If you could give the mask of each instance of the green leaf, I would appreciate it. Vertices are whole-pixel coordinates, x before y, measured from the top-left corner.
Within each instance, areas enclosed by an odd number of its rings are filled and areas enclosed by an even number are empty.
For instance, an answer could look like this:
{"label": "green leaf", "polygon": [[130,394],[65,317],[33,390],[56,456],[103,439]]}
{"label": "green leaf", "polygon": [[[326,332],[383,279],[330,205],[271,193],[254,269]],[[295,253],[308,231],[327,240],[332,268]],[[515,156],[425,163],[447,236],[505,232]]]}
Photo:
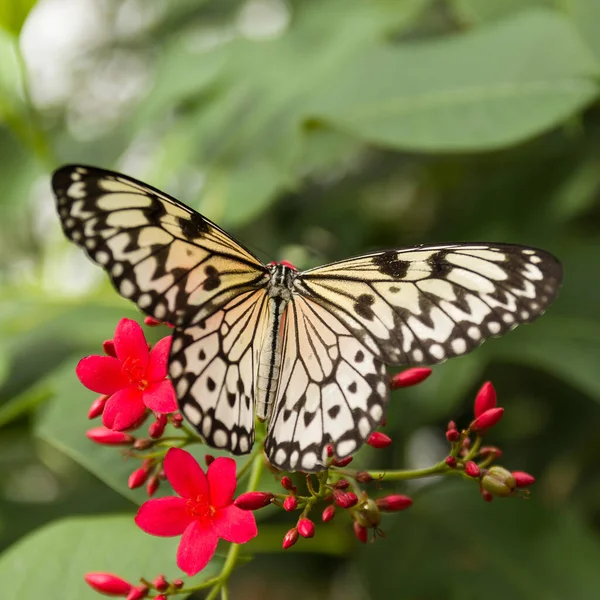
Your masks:
{"label": "green leaf", "polygon": [[472,23],[494,21],[507,16],[518,11],[521,11],[536,7],[554,7],[556,3],[552,0],[450,0],[455,12],[460,20],[468,23]]}
{"label": "green leaf", "polygon": [[590,48],[594,53],[597,59],[600,61],[600,3],[596,0],[569,0],[566,2],[560,2],[566,14],[572,18],[581,35]]}
{"label": "green leaf", "polygon": [[[119,451],[119,447],[98,445],[90,441],[85,435],[86,430],[102,425],[100,420],[89,421],[87,417],[88,406],[98,396],[82,387],[75,374],[75,366],[81,357],[77,356],[65,362],[53,377],[54,399],[45,406],[36,423],[35,432],[41,438],[66,454],[119,493],[138,504],[148,499],[144,488],[131,490],[127,486],[128,475],[142,464],[139,460],[125,458]],[[200,462],[208,448],[200,443],[187,448]],[[174,495],[168,483],[163,483],[155,496]],[[134,434],[140,437],[147,437],[147,427],[151,419]],[[234,457],[240,469],[248,460],[248,456]],[[211,449],[207,451],[215,456],[230,456],[225,452]],[[174,430],[167,435],[183,435]]]}
{"label": "green leaf", "polygon": [[398,148],[432,151],[490,150],[519,142],[560,124],[596,99],[600,91],[597,81],[598,67],[569,21],[552,12],[542,10],[519,14],[511,19],[461,35],[432,41],[391,46],[374,46],[343,67],[324,87],[312,106],[313,115],[371,142]]}
{"label": "green leaf", "polygon": [[0,0],[0,26],[14,36],[18,36],[29,13],[36,3],[36,0]]}
{"label": "green leaf", "polygon": [[596,596],[600,585],[600,573],[597,568],[600,558],[600,547],[591,530],[576,513],[563,509],[559,511],[548,509],[534,496],[528,503],[518,499],[497,499],[490,505],[482,501],[474,484],[465,482],[446,482],[425,490],[406,513],[384,516],[381,526],[388,535],[387,540],[402,540],[394,544],[382,541],[363,549],[357,563],[372,598],[389,596],[390,580],[401,582],[403,598],[485,598],[489,600],[521,599],[560,600],[588,600]]}
{"label": "green leaf", "polygon": [[[162,572],[169,580],[182,575],[175,563],[176,552],[179,538],[157,538],[144,533],[134,524],[132,515],[123,516],[72,518],[61,520],[39,529],[17,543],[0,556],[0,579],[6,582],[2,597],[8,600],[33,600],[46,597],[54,597],[63,600],[97,600],[99,596],[84,581],[83,576],[89,572],[111,572],[134,584],[138,584],[140,577],[152,578]],[[190,581],[197,584],[216,575],[222,566],[223,559],[216,555],[204,570]]]}

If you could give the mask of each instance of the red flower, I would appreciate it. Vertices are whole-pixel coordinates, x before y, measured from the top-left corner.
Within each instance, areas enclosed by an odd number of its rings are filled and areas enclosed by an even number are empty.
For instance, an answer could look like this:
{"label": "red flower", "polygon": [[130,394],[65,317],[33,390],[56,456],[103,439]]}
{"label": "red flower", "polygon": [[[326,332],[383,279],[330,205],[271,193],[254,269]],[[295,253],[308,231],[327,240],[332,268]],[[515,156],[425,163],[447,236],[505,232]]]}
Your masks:
{"label": "red flower", "polygon": [[253,512],[243,510],[232,504],[236,483],[236,465],[234,459],[219,457],[208,467],[206,475],[191,454],[181,449],[170,448],[165,458],[164,467],[167,478],[180,497],[166,497],[147,501],[140,508],[135,519],[136,524],[143,530],[152,535],[168,537],[182,535],[177,554],[177,565],[191,577],[205,567],[215,552],[219,538],[238,544],[246,543],[258,534]]}
{"label": "red flower", "polygon": [[110,396],[103,410],[103,424],[110,429],[121,431],[131,428],[143,417],[147,409],[160,413],[170,413],[177,409],[175,394],[171,382],[166,378],[168,357],[171,343],[171,336],[162,338],[150,352],[143,332],[139,324],[129,319],[121,319],[116,328],[114,338],[116,357],[95,355],[83,358],[77,366],[76,371],[78,378],[85,387],[98,393]]}

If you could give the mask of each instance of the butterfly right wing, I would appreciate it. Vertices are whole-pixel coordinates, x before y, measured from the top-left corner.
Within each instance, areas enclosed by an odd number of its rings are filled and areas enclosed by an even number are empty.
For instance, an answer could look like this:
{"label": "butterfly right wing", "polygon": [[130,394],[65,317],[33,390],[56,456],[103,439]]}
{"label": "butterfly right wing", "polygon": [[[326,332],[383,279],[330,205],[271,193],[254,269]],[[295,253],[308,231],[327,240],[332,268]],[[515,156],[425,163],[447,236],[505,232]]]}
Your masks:
{"label": "butterfly right wing", "polygon": [[266,291],[261,289],[242,293],[223,308],[197,324],[174,332],[169,365],[169,371],[182,413],[209,445],[238,454],[244,454],[250,451],[254,441],[255,378],[260,348],[268,320],[268,304]]}
{"label": "butterfly right wing", "polygon": [[66,236],[85,250],[92,260],[104,268],[119,293],[137,304],[142,311],[161,321],[166,321],[178,327],[186,327],[197,323],[223,306],[240,293],[267,285],[268,271],[260,261],[212,222],[173,198],[154,188],[121,174],[93,167],[72,165],[63,167],[54,173],[52,183],[63,230]]}

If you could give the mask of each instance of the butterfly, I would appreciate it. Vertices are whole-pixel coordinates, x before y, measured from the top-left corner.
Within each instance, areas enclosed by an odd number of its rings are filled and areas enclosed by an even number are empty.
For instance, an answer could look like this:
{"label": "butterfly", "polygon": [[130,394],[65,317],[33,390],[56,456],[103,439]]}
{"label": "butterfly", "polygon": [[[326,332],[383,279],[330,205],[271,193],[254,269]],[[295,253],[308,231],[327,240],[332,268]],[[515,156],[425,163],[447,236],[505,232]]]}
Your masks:
{"label": "butterfly", "polygon": [[329,445],[339,459],[353,454],[381,423],[390,397],[386,365],[430,365],[468,353],[488,338],[502,334],[541,315],[557,294],[563,274],[558,260],[545,251],[517,245],[481,243],[428,245],[370,253],[300,272],[287,261],[265,264],[217,225],[169,195],[125,175],[88,166],[69,165],[54,172],[52,184],[64,233],[106,271],[117,291],[151,317],[175,326],[168,367],[182,413],[209,445],[238,454],[248,453],[254,442],[254,415],[268,423],[264,449],[269,461],[280,470],[314,472],[326,467]]}

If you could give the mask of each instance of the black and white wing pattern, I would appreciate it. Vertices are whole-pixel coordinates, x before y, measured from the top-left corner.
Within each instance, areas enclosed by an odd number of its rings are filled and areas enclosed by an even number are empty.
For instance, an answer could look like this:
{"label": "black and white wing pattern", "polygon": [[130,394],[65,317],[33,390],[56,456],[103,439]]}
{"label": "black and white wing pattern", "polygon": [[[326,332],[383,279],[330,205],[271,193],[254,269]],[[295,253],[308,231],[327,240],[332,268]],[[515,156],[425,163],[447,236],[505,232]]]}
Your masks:
{"label": "black and white wing pattern", "polygon": [[269,274],[263,263],[213,223],[177,200],[150,186],[118,173],[87,166],[68,165],[54,172],[52,183],[63,230],[67,237],[85,250],[92,260],[104,268],[119,293],[137,304],[142,311],[155,318],[182,327],[200,322],[242,292],[265,287]]}
{"label": "black and white wing pattern", "polygon": [[283,470],[314,472],[325,468],[327,447],[331,442],[336,456],[344,457],[356,451],[381,422],[387,406],[389,387],[386,367],[331,311],[312,300],[296,294],[288,304],[285,319],[283,358],[278,391],[265,442],[265,451],[271,463]]}
{"label": "black and white wing pattern", "polygon": [[542,250],[507,244],[468,243],[416,247],[375,253],[326,265],[301,273],[296,280],[296,292],[320,304],[331,312],[380,360],[391,365],[432,365],[453,357],[466,354],[490,337],[501,335],[522,323],[530,322],[542,314],[558,293],[562,277],[561,265],[553,256]]}

